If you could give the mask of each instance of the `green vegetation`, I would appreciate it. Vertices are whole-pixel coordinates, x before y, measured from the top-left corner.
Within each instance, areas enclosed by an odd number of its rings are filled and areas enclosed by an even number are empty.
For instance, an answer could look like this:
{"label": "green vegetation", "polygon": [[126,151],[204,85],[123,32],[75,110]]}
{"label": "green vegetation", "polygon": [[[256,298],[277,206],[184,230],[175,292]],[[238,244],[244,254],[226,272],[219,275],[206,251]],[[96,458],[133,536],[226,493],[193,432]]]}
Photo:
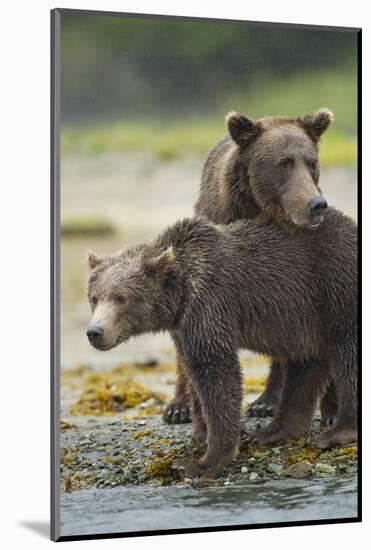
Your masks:
{"label": "green vegetation", "polygon": [[[240,21],[225,21],[135,18],[70,14],[62,16],[62,104],[64,121],[111,118],[129,115],[135,117],[168,116],[187,117],[197,113],[214,113],[223,99],[233,93],[251,91],[258,79],[265,75],[290,79],[302,71],[311,71],[314,78],[313,83],[321,85],[320,80],[327,71],[339,66],[343,70],[356,64],[357,32],[341,32],[334,30],[268,26]],[[340,94],[343,83],[335,84]],[[284,104],[278,103],[278,111],[283,111]],[[275,91],[279,103],[281,98]]]}
{"label": "green vegetation", "polygon": [[[67,129],[62,133],[62,153],[85,153],[94,154],[110,152],[147,151],[162,160],[171,160],[183,154],[192,153],[205,155],[214,143],[223,135],[224,125],[207,119],[203,121],[195,120],[175,124],[163,129],[156,123],[132,123]],[[320,147],[321,161],[322,166],[338,164],[345,165],[354,165],[357,157],[357,149],[355,139],[333,129],[323,136]],[[62,225],[62,235],[72,234],[72,224]],[[82,226],[75,230],[75,234],[85,232],[87,228]]]}
{"label": "green vegetation", "polygon": [[320,146],[321,162],[323,166],[336,164],[349,165],[355,164],[357,156],[355,136],[356,106],[355,69],[348,69],[344,71],[339,70],[297,74],[286,78],[261,78],[243,95],[233,95],[224,100],[214,116],[169,120],[150,119],[142,120],[123,120],[118,122],[80,126],[66,126],[62,132],[62,154],[79,153],[96,154],[109,152],[146,151],[163,160],[171,160],[183,154],[192,154],[205,155],[212,145],[222,136],[225,129],[223,118],[224,114],[233,109],[254,117],[280,114],[293,117],[311,112],[325,105],[335,111],[336,123],[324,136]]}
{"label": "green vegetation", "polygon": [[323,70],[307,71],[281,77],[262,77],[256,80],[250,90],[245,95],[240,93],[229,97],[223,109],[229,111],[231,104],[234,110],[249,114],[254,117],[260,117],[272,114],[278,114],[294,117],[312,112],[322,107],[328,107],[335,113],[336,119],[334,126],[336,132],[340,132],[352,135],[356,134],[356,103],[357,91],[355,66],[348,66]]}

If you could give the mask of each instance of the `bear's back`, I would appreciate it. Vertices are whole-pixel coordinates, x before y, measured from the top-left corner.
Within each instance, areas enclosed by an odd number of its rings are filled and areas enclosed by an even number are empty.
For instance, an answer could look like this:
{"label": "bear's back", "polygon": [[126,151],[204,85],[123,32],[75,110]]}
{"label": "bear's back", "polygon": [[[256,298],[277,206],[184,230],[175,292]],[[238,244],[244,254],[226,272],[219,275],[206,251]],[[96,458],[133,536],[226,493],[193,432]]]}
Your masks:
{"label": "bear's back", "polygon": [[303,300],[312,299],[321,302],[324,308],[339,309],[336,305],[338,299],[353,311],[352,304],[356,304],[357,284],[357,227],[353,220],[333,208],[329,208],[321,225],[315,229],[297,228],[293,233],[289,233],[274,223],[257,220],[240,221],[225,227],[227,238],[233,242],[232,253],[236,257],[234,261],[238,272],[241,286],[248,285],[250,290],[265,299],[276,301],[275,295],[282,295],[282,303],[295,294],[302,296]]}

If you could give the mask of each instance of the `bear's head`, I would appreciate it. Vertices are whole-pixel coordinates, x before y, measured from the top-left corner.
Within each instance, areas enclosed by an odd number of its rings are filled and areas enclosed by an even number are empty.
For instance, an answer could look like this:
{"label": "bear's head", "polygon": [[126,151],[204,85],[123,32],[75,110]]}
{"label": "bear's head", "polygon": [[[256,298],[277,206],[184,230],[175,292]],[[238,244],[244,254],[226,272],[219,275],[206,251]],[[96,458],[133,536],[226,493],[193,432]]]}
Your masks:
{"label": "bear's head", "polygon": [[289,119],[281,117],[259,119],[255,121],[235,112],[229,113],[226,118],[229,133],[237,148],[238,159],[242,173],[242,185],[249,186],[249,192],[261,210],[268,218],[285,225],[316,227],[321,223],[328,207],[319,187],[319,176],[318,143],[321,136],[334,120],[332,112],[324,108],[316,113],[295,119]]}
{"label": "bear's head", "polygon": [[99,258],[89,251],[88,262],[91,272],[88,279],[87,293],[92,311],[92,318],[87,330],[87,336],[91,344],[96,348],[102,351],[109,350],[132,337],[148,332],[155,332],[159,330],[166,330],[172,322],[177,306],[177,289],[175,284],[176,274],[174,267],[175,259],[172,247],[162,250],[154,249],[147,245],[141,245],[105,258]]}

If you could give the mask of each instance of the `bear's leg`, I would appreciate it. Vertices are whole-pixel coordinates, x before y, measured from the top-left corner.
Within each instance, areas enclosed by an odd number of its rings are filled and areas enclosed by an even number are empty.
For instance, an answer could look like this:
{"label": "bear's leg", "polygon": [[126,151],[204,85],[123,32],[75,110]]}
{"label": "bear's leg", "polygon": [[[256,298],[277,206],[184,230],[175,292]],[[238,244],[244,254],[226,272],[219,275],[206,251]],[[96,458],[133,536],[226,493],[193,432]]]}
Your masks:
{"label": "bear's leg", "polygon": [[192,424],[193,436],[195,441],[198,445],[202,445],[206,444],[207,438],[207,426],[203,416],[201,404],[197,393],[190,382],[189,387],[189,391],[191,407],[192,415]]}
{"label": "bear's leg", "polygon": [[274,416],[275,412],[280,400],[284,377],[284,367],[277,361],[273,361],[271,365],[269,374],[264,392],[252,403],[249,406],[246,413],[247,417],[261,417]]}
{"label": "bear's leg", "polygon": [[[199,460],[184,460],[176,462],[176,467],[183,470],[185,477],[193,477],[205,475],[211,477],[217,477],[221,472],[225,464],[234,458],[238,454],[240,435],[240,417],[242,397],[242,386],[240,369],[236,352],[232,351],[228,352],[224,349],[220,350],[209,341],[209,346],[205,349],[202,342],[193,343],[190,355],[186,360],[186,365],[191,377],[193,390],[197,395],[202,411],[202,415],[207,427],[207,451]],[[211,356],[210,349],[214,349]],[[197,357],[193,356],[197,351]]]}
{"label": "bear's leg", "polygon": [[331,358],[335,380],[338,403],[338,409],[335,424],[330,428],[324,431],[314,439],[314,444],[320,448],[325,448],[337,445],[343,445],[352,442],[357,441],[357,410],[358,406],[357,391],[357,344],[343,337],[334,351]]}
{"label": "bear's leg", "polygon": [[173,424],[190,422],[191,418],[190,409],[187,398],[187,375],[184,366],[184,360],[181,352],[177,350],[177,370],[176,381],[175,396],[166,407],[163,413],[163,419],[166,423]]}
{"label": "bear's leg", "polygon": [[253,441],[262,446],[286,442],[304,435],[310,431],[312,418],[320,390],[322,385],[319,366],[315,362],[307,360],[294,361],[288,360],[286,364],[285,378],[280,403],[276,413],[272,421],[267,427],[263,428],[252,435]]}
{"label": "bear's leg", "polygon": [[335,422],[338,406],[337,394],[336,387],[334,380],[331,381],[320,401],[321,423],[321,427],[328,427],[332,426]]}

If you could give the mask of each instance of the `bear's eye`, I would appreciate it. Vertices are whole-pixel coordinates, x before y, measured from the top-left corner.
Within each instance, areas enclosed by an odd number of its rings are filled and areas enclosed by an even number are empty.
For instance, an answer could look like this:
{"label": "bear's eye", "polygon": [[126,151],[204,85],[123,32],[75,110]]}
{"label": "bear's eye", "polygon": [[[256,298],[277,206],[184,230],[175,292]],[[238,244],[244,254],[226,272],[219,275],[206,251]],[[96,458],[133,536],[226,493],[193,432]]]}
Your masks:
{"label": "bear's eye", "polygon": [[125,302],[126,301],[124,296],[120,295],[116,295],[114,299],[115,303],[119,304],[120,305],[124,304]]}
{"label": "bear's eye", "polygon": [[311,160],[308,162],[310,170],[315,171],[317,169],[317,165],[318,165],[316,160]]}
{"label": "bear's eye", "polygon": [[280,168],[285,169],[287,169],[292,166],[293,162],[291,158],[282,158],[279,162],[279,164]]}
{"label": "bear's eye", "polygon": [[91,301],[93,305],[97,305],[98,299],[96,296],[93,296],[91,299]]}

